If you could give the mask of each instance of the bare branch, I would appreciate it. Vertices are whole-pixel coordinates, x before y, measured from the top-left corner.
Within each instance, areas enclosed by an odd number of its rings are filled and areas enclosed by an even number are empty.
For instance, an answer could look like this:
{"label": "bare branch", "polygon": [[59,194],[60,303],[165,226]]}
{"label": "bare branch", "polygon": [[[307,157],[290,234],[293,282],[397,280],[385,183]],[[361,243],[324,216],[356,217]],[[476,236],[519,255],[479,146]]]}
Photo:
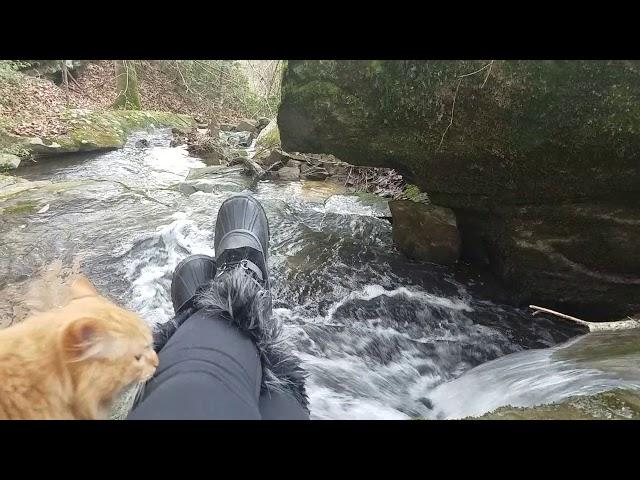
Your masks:
{"label": "bare branch", "polygon": [[453,123],[455,106],[458,91],[463,78],[467,77],[472,76],[479,73],[488,68],[489,69],[485,78],[485,79],[480,88],[483,88],[489,76],[494,60],[491,61],[476,71],[458,76],[458,81],[454,95],[451,113],[450,121],[442,135],[441,140],[436,150],[436,151],[440,150],[446,134]]}
{"label": "bare branch", "polygon": [[483,88],[485,85],[488,79],[491,72],[492,67],[494,60],[491,60],[490,64],[489,62],[489,68],[487,72],[487,74],[484,81],[483,82],[480,88]]}
{"label": "bare branch", "polygon": [[529,305],[530,308],[535,310],[533,316],[542,312],[551,314],[574,322],[586,326],[590,332],[605,331],[627,330],[630,329],[640,328],[640,319],[634,319],[630,317],[626,320],[607,322],[590,322],[543,307],[533,305]]}
{"label": "bare branch", "polygon": [[461,77],[458,81],[454,95],[451,113],[450,121],[442,135],[441,140],[438,146],[437,150],[439,150],[444,140],[445,136],[449,129],[452,125],[454,117],[455,104],[460,84],[461,84],[462,79]]}

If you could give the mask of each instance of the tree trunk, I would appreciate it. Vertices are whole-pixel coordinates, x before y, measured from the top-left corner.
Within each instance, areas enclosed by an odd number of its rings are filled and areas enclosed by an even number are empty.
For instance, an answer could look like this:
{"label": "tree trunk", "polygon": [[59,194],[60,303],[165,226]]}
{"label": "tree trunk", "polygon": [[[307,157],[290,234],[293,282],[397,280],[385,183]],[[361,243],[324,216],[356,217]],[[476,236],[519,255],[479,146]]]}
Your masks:
{"label": "tree trunk", "polygon": [[113,105],[114,108],[137,110],[141,109],[141,103],[138,88],[137,76],[134,64],[129,60],[115,60],[116,81],[117,97]]}
{"label": "tree trunk", "polygon": [[65,96],[67,105],[68,107],[69,101],[69,90],[68,75],[68,71],[67,67],[66,60],[60,60],[61,69],[62,77],[62,83],[64,84],[65,90]]}

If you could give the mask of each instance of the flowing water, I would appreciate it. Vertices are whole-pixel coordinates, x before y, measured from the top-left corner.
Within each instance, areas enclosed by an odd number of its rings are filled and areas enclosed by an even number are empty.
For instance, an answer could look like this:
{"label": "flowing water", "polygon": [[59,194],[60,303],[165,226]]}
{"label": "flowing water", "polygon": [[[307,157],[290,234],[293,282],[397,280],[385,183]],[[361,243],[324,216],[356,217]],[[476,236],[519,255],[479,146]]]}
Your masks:
{"label": "flowing water", "polygon": [[[453,418],[481,414],[506,403],[526,405],[555,400],[580,392],[600,391],[619,386],[636,386],[636,379],[601,373],[595,367],[552,358],[558,347],[549,348],[582,333],[578,328],[565,322],[531,316],[528,312],[493,303],[482,292],[484,280],[475,275],[458,276],[450,269],[432,264],[410,262],[394,249],[385,204],[365,203],[329,183],[260,181],[252,191],[264,205],[271,227],[270,262],[276,315],[281,318],[309,374],[308,385],[312,419],[370,419]],[[247,182],[242,179],[213,181],[213,192],[186,195],[174,189],[192,169],[206,166],[179,147],[169,148],[171,133],[167,129],[133,135],[123,149],[106,153],[75,155],[41,162],[16,172],[25,179],[64,182],[65,188],[35,190],[21,195],[39,209],[48,203],[47,211],[22,215],[0,215],[0,289],[24,281],[53,259],[80,260],[83,270],[102,292],[141,314],[151,325],[166,321],[172,314],[169,292],[172,271],[180,260],[193,253],[211,254],[216,210],[231,191],[243,190]],[[136,148],[134,142],[141,137],[151,140],[149,148]]]}

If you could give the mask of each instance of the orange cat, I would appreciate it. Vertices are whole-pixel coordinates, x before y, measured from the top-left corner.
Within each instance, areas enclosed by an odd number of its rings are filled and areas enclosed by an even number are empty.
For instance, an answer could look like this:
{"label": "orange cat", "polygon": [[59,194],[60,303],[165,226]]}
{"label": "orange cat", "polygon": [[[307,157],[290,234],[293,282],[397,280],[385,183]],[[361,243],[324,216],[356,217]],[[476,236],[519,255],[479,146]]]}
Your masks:
{"label": "orange cat", "polygon": [[100,295],[86,278],[81,277],[71,285],[70,301],[63,307],[35,315],[16,325],[0,331],[0,419],[106,419],[113,400],[127,386],[145,381],[152,376],[158,364],[158,358],[152,347],[152,331],[138,316],[115,305]]}

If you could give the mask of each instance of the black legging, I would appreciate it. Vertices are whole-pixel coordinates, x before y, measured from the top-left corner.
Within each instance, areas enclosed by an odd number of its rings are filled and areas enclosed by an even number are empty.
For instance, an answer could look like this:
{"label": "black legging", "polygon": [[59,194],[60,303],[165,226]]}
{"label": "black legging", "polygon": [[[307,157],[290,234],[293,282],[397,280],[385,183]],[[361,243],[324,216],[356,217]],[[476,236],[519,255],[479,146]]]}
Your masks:
{"label": "black legging", "polygon": [[262,374],[261,362],[255,345],[246,335],[230,324],[221,311],[200,310],[185,320],[159,352],[159,366],[153,378],[147,383],[141,400],[134,408],[128,418],[137,420],[150,419],[201,419],[302,420],[309,419],[308,413],[291,395],[279,393],[260,393]]}

